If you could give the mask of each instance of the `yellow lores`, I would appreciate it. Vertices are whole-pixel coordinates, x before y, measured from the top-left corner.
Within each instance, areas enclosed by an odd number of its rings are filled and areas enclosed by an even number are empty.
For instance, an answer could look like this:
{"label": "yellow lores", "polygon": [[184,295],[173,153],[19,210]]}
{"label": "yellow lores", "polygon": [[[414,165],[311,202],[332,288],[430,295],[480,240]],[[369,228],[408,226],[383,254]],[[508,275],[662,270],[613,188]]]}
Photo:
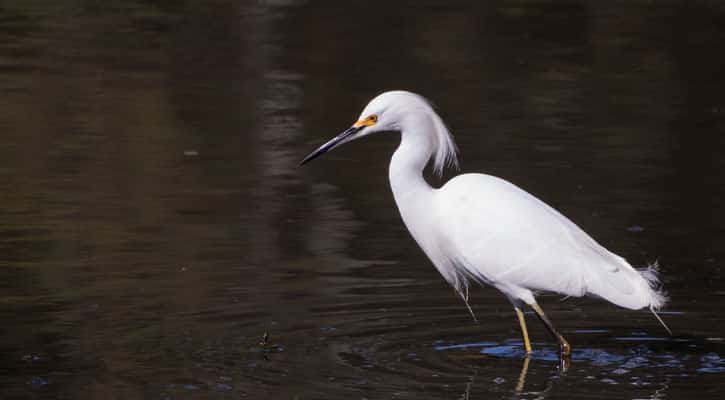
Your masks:
{"label": "yellow lores", "polygon": [[370,115],[364,119],[358,120],[353,126],[357,128],[362,127],[367,127],[372,126],[376,124],[378,120],[378,118],[376,114],[371,114],[373,115]]}

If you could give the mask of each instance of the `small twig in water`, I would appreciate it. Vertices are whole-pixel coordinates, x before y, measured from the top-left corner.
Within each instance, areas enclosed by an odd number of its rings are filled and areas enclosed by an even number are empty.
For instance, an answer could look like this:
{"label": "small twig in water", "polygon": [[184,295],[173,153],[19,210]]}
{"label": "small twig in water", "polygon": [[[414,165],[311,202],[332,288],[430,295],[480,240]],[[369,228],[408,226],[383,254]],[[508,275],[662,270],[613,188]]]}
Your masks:
{"label": "small twig in water", "polygon": [[261,341],[259,343],[260,346],[265,347],[268,345],[270,336],[269,335],[268,331],[265,331]]}

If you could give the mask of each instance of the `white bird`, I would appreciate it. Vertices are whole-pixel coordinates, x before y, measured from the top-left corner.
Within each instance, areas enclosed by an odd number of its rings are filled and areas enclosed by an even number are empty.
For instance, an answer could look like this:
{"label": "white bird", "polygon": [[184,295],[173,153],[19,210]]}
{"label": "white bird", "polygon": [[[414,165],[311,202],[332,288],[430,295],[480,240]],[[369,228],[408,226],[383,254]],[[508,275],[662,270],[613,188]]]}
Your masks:
{"label": "white bird", "polygon": [[509,182],[493,176],[473,173],[458,175],[439,188],[431,187],[422,176],[424,169],[431,159],[434,171],[440,175],[446,166],[458,167],[457,148],[451,135],[440,117],[423,97],[407,91],[389,91],[376,97],[366,106],[357,122],[303,159],[301,165],[343,144],[376,132],[401,132],[401,141],[389,164],[389,179],[394,198],[404,223],[415,240],[441,274],[455,289],[468,305],[469,282],[485,283],[500,290],[512,304],[519,320],[525,350],[528,355],[532,350],[522,309],[524,304],[532,308],[558,342],[561,356],[569,356],[571,347],[564,337],[556,330],[534,298],[537,291],[548,291],[576,297],[594,295],[624,308],[635,309],[649,308],[666,329],[671,332],[655,312],[667,301],[659,282],[656,265],[640,271],[634,269],[626,260],[604,248],[570,220],[537,198]]}

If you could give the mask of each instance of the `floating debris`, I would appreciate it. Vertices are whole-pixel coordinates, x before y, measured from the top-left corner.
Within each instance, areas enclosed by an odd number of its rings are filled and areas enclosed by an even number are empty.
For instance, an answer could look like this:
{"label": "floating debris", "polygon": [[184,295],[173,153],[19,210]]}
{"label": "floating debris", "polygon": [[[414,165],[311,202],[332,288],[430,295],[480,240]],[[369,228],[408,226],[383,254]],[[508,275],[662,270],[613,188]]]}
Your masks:
{"label": "floating debris", "polygon": [[49,383],[46,379],[39,376],[35,376],[31,378],[31,379],[28,383],[32,386],[37,388],[40,387],[47,385]]}
{"label": "floating debris", "polygon": [[229,391],[233,390],[233,386],[223,383],[217,383],[214,385],[214,389],[215,389],[218,391]]}
{"label": "floating debris", "polygon": [[35,354],[24,354],[21,359],[24,361],[31,362],[40,361],[41,359],[41,357]]}
{"label": "floating debris", "polygon": [[269,340],[270,336],[268,332],[269,331],[265,331],[261,341],[260,340],[259,345],[263,347],[267,347],[269,343]]}

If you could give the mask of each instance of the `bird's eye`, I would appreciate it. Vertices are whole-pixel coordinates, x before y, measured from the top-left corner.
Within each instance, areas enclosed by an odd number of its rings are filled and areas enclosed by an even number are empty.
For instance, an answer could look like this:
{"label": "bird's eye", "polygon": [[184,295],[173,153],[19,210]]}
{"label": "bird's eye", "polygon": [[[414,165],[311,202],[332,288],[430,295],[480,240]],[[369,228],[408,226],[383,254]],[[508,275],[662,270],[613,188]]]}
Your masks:
{"label": "bird's eye", "polygon": [[378,119],[377,115],[373,114],[374,115],[370,115],[368,118],[370,121],[376,123]]}

